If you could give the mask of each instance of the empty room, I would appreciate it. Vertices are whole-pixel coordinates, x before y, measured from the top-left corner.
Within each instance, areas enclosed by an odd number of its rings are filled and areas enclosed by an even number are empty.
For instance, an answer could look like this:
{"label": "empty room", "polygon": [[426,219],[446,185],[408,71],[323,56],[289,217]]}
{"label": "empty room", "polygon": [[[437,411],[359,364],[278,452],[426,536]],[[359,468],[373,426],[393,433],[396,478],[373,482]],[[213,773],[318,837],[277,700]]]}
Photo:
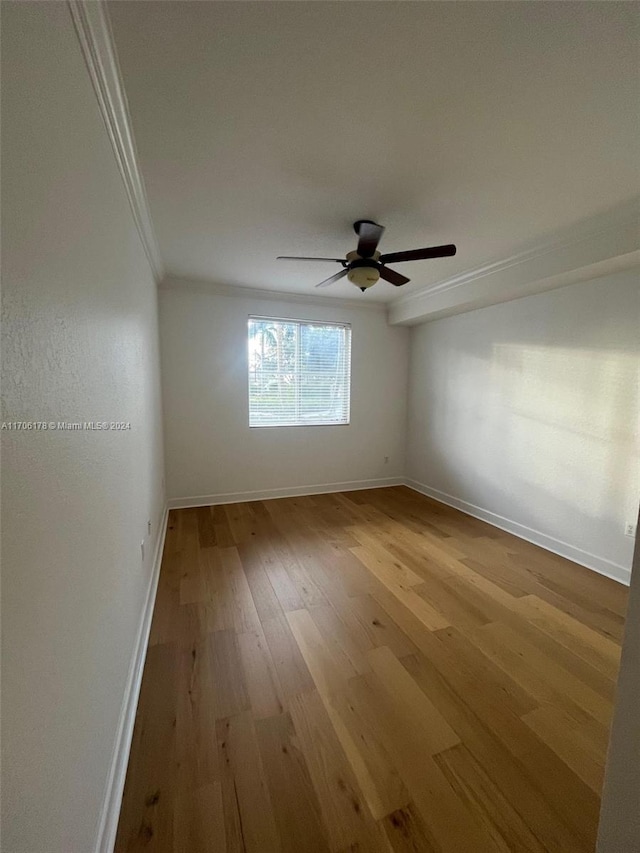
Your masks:
{"label": "empty room", "polygon": [[2,851],[20,853],[640,853],[640,553],[636,547],[640,468],[640,5],[633,2],[442,2],[399,0],[2,0]]}

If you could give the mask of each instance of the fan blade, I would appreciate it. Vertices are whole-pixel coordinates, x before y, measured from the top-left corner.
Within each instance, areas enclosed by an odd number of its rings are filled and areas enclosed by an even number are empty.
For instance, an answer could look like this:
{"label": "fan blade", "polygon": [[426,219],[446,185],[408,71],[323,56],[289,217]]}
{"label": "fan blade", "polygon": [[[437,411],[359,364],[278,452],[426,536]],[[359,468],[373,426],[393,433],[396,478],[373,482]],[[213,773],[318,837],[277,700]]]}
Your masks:
{"label": "fan blade", "polygon": [[331,258],[303,257],[291,256],[279,256],[275,259],[282,260],[311,261],[321,261],[336,262],[344,264],[347,262],[341,259]]}
{"label": "fan blade", "polygon": [[358,232],[359,241],[358,239],[357,253],[362,258],[367,258],[372,257],[375,251],[384,231],[384,227],[372,222],[361,221],[359,225]]}
{"label": "fan blade", "polygon": [[388,268],[380,265],[379,270],[380,277],[387,281],[395,286],[401,286],[409,282],[411,280],[394,270]]}
{"label": "fan blade", "polygon": [[379,259],[381,263],[394,262],[396,263],[401,262],[452,256],[456,254],[456,246],[451,244],[441,246],[391,253],[383,255]]}
{"label": "fan blade", "polygon": [[337,281],[348,274],[348,270],[344,269],[314,286],[316,287],[325,287]]}

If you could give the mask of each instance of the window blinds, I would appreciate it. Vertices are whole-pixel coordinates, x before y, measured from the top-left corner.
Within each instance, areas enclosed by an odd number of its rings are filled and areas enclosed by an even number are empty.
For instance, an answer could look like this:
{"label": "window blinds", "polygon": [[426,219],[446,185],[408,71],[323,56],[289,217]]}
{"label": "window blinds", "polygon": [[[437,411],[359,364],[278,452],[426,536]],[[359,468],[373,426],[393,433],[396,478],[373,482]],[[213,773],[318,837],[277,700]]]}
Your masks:
{"label": "window blinds", "polygon": [[302,321],[257,317],[250,317],[248,323],[249,402],[249,426],[254,427],[348,424],[350,412],[351,327],[347,324]]}

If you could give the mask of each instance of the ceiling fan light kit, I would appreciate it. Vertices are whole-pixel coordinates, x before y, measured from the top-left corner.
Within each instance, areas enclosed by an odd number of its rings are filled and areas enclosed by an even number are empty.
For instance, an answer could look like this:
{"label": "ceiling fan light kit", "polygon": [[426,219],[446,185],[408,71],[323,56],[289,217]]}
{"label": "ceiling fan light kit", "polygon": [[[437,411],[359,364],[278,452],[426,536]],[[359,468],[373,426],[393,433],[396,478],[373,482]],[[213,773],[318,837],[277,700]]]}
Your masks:
{"label": "ceiling fan light kit", "polygon": [[371,259],[360,258],[357,251],[352,251],[347,254],[346,258],[348,262],[347,274],[348,280],[364,292],[368,288],[372,286],[379,280],[380,276],[377,264],[371,261],[377,262],[380,253],[376,251]]}
{"label": "ceiling fan light kit", "polygon": [[452,256],[456,254],[456,246],[452,244],[381,255],[377,248],[385,228],[370,220],[357,220],[353,226],[359,239],[357,249],[346,254],[346,259],[279,256],[278,259],[288,260],[322,261],[342,264],[343,269],[316,285],[316,287],[325,287],[345,277],[363,292],[375,284],[381,278],[397,287],[406,284],[410,279],[385,265],[389,261],[397,263],[410,261]]}

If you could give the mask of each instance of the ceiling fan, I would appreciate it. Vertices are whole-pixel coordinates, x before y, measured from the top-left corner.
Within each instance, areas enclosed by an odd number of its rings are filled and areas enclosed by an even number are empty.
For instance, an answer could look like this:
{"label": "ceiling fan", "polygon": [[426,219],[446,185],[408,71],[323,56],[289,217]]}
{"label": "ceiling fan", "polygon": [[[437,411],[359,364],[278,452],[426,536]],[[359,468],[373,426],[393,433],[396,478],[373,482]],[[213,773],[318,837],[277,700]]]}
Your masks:
{"label": "ceiling fan", "polygon": [[314,286],[325,287],[337,281],[345,276],[363,292],[377,282],[380,277],[398,288],[411,280],[385,265],[389,262],[402,262],[452,256],[456,254],[456,246],[452,244],[385,254],[381,254],[376,248],[386,228],[370,220],[357,220],[353,226],[358,238],[358,244],[355,251],[348,252],[345,259],[278,256],[278,260],[317,261],[336,262],[342,265],[343,269]]}

